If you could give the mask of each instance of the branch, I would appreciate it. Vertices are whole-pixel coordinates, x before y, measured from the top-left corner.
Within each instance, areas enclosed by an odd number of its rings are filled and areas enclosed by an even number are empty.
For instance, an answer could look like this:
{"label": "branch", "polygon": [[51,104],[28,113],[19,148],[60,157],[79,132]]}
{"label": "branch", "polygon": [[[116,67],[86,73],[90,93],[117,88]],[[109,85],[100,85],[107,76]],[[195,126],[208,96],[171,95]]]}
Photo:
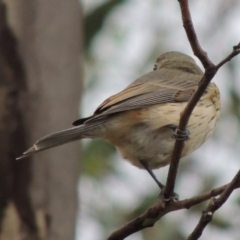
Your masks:
{"label": "branch", "polygon": [[[220,67],[224,65],[228,61],[229,61],[234,57],[240,53],[240,43],[232,48],[234,49],[231,54],[215,66],[208,57],[206,52],[202,49],[198,41],[191,18],[191,15],[189,10],[188,1],[186,0],[179,0],[180,5],[181,9],[183,23],[188,39],[191,45],[192,49],[194,53],[200,60],[205,68],[205,72],[199,84],[198,88],[193,95],[186,106],[180,117],[179,124],[177,131],[182,132],[186,132],[187,125],[192,112],[198,102],[207,88],[209,84],[217,72]],[[169,199],[172,195],[174,190],[177,173],[179,163],[184,145],[184,140],[176,140],[169,169],[166,186],[164,192],[164,198]]]}
{"label": "branch", "polygon": [[234,45],[233,49],[232,53],[223,60],[218,64],[216,66],[217,70],[218,69],[227,62],[230,61],[231,61],[231,59],[240,53],[240,42],[235,46]]}
{"label": "branch", "polygon": [[[170,212],[182,209],[188,209],[195,205],[207,200],[220,194],[222,194],[219,201],[215,200],[217,203],[212,204],[209,212],[213,212],[214,208],[219,207],[225,202],[233,190],[235,188],[240,187],[239,183],[232,187],[232,183],[223,186],[205,193],[199,196],[176,202],[160,202],[149,209],[139,217],[133,220],[118,230],[112,233],[107,240],[121,240],[138,231],[148,227],[152,227],[155,223],[157,221],[166,214]],[[208,57],[206,52],[201,47],[198,41],[192,22],[187,0],[179,0],[182,15],[183,25],[194,53],[200,60],[205,68],[205,72],[199,84],[198,88],[193,95],[182,113],[180,117],[179,124],[176,134],[179,132],[186,132],[186,128],[190,117],[193,110],[196,105],[205,91],[208,85],[220,67],[240,53],[240,43],[236,46],[233,47],[233,52],[227,57],[215,66]],[[184,140],[176,140],[169,169],[166,186],[164,190],[164,198],[169,199],[173,193],[179,163],[184,145]]]}
{"label": "branch", "polygon": [[195,56],[197,56],[202,63],[205,69],[209,68],[209,66],[214,65],[210,59],[208,57],[207,52],[204,51],[199,43],[196,32],[195,31],[191,17],[191,14],[189,10],[188,0],[178,0],[180,5],[181,10],[182,18],[183,25],[185,30],[190,44],[192,49]]}
{"label": "branch", "polygon": [[240,182],[240,171],[238,171],[238,172],[233,179],[230,184],[228,184],[224,190],[218,198],[212,198],[208,206],[205,211],[204,211],[200,220],[198,224],[195,228],[193,232],[189,235],[188,240],[194,240],[199,239],[200,235],[201,236],[204,229],[211,221],[214,213],[217,210],[225,203],[230,196],[233,191],[237,188],[239,188]]}
{"label": "branch", "polygon": [[[122,240],[132,234],[145,228],[154,226],[155,223],[161,218],[165,215],[170,212],[179,210],[184,209],[189,209],[192,207],[213,197],[215,197],[224,192],[224,190],[230,185],[224,185],[222,186],[207,192],[195,197],[176,202],[172,202],[168,204],[165,203],[161,201],[149,209],[139,217],[131,221],[121,228],[114,232],[109,236],[107,240]],[[237,187],[240,187],[240,183],[239,186]]]}

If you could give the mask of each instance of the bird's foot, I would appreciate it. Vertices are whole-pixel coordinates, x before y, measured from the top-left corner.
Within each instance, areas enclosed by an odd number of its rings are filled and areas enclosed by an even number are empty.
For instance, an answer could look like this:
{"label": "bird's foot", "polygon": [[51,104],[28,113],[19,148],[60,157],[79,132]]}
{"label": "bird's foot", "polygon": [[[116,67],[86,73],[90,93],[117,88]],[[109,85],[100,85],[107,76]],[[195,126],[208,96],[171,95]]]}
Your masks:
{"label": "bird's foot", "polygon": [[183,131],[177,128],[176,128],[172,136],[173,139],[177,140],[181,140],[185,141],[190,139],[189,138],[190,133],[188,129],[187,129]]}
{"label": "bird's foot", "polygon": [[177,193],[173,192],[173,194],[168,198],[167,199],[164,195],[165,186],[163,187],[162,187],[158,197],[161,201],[166,202],[177,202],[179,199],[179,195]]}

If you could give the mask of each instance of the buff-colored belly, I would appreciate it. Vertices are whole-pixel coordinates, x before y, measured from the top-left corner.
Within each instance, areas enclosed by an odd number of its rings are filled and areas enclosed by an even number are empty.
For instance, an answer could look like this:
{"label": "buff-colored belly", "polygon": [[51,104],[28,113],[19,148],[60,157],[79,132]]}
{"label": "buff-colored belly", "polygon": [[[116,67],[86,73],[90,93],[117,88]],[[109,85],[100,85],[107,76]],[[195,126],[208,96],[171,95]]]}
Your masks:
{"label": "buff-colored belly", "polygon": [[[138,110],[132,110],[118,115],[118,116],[108,123],[105,139],[116,146],[123,157],[129,161],[134,165],[143,168],[139,161],[139,160],[143,160],[147,162],[150,168],[154,169],[162,167],[169,164],[175,141],[172,137],[174,131],[172,126],[178,126],[180,114],[186,105],[186,103],[168,103],[170,104],[158,105]],[[202,145],[212,134],[219,117],[219,107],[214,104],[214,101],[205,99],[204,102],[200,101],[194,110],[190,118],[188,125],[188,129],[190,133],[189,140],[186,140],[182,155],[182,157],[190,154]]]}

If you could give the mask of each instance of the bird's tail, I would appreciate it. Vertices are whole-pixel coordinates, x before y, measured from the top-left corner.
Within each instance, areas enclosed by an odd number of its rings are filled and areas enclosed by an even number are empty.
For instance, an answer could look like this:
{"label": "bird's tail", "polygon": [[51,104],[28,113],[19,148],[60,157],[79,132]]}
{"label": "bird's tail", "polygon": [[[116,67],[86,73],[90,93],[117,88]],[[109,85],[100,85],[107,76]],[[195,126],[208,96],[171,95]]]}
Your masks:
{"label": "bird's tail", "polygon": [[24,152],[22,156],[18,157],[17,160],[27,157],[37,152],[42,151],[46,149],[54,147],[70,142],[75,141],[83,138],[90,137],[92,136],[87,135],[87,132],[89,132],[89,127],[92,131],[93,130],[92,126],[89,126],[81,125],[76,127],[70,128],[66,130],[60,131],[46,136],[37,141],[32,147],[25,152]]}

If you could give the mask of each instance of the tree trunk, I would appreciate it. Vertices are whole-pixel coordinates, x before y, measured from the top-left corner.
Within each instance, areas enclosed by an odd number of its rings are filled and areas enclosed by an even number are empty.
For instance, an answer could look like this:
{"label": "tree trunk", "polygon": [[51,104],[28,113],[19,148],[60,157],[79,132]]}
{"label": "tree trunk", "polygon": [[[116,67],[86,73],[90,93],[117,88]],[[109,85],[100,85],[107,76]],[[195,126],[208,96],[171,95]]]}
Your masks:
{"label": "tree trunk", "polygon": [[[10,140],[11,146],[10,153],[14,153],[12,159],[26,147],[25,141],[29,147],[35,141],[46,134],[69,127],[72,121],[77,117],[81,88],[80,70],[81,36],[81,12],[78,0],[59,1],[55,0],[5,0],[8,12],[8,22],[17,40],[20,57],[24,67],[26,83],[18,86],[19,97],[17,103],[20,103],[18,125],[22,135],[21,139],[18,134]],[[13,168],[20,166],[20,171],[14,173],[14,179],[18,175],[15,189],[19,189],[14,196],[10,196],[6,203],[12,200],[16,207],[19,216],[21,211],[25,211],[26,201],[22,200],[22,191],[26,190],[31,184],[31,197],[29,207],[33,206],[41,236],[45,239],[68,240],[74,238],[77,208],[77,185],[79,174],[78,164],[80,156],[79,143],[74,143],[44,152],[29,159],[25,159],[13,164]],[[4,157],[5,162],[10,160]],[[15,202],[20,202],[19,207]],[[13,187],[9,187],[11,193]],[[33,223],[34,231],[34,221],[28,221]],[[16,228],[11,225],[11,229]],[[36,239],[32,237],[27,239]]]}

